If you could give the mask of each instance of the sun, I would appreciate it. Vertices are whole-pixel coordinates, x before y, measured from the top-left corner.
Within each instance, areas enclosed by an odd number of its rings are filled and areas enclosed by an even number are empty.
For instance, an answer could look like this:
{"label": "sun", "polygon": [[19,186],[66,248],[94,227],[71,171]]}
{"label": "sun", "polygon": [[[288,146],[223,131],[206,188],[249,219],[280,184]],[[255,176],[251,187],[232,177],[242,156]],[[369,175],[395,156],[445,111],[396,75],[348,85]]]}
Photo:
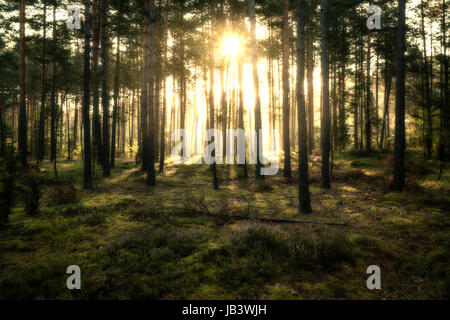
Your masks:
{"label": "sun", "polygon": [[221,54],[225,57],[235,57],[239,55],[241,50],[241,40],[238,36],[231,34],[225,37],[222,41],[221,46]]}

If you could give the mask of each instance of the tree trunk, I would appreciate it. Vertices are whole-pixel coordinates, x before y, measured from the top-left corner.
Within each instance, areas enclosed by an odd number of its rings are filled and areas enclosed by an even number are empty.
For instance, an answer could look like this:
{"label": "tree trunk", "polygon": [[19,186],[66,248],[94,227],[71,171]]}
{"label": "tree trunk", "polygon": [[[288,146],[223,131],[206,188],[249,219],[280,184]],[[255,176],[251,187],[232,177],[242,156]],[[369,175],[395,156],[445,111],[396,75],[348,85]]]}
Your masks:
{"label": "tree trunk", "polygon": [[103,119],[103,135],[102,139],[103,145],[103,177],[110,177],[110,147],[109,110],[109,97],[108,74],[108,51],[107,18],[107,0],[100,0],[100,24],[101,46],[101,51],[102,67],[101,71],[102,83],[102,97]]}
{"label": "tree trunk", "polygon": [[392,75],[390,70],[386,62],[385,71],[386,74],[385,79],[385,92],[384,107],[384,111],[382,124],[380,142],[379,146],[381,150],[384,147],[385,137],[387,138],[386,126],[388,118],[389,118],[389,102],[392,84]]}
{"label": "tree trunk", "polygon": [[368,41],[367,64],[367,73],[366,102],[366,120],[365,118],[366,124],[366,150],[370,152],[372,148],[371,143],[371,77],[371,72],[370,74],[371,68],[371,33],[372,32],[368,31]]}
{"label": "tree trunk", "polygon": [[309,154],[312,154],[315,146],[314,141],[314,55],[313,36],[310,31],[307,36],[307,65],[308,101],[308,108],[307,106],[308,114],[308,148]]}
{"label": "tree trunk", "polygon": [[164,60],[162,64],[163,70],[162,69],[163,87],[163,107],[161,128],[160,137],[160,146],[159,173],[162,173],[164,171],[165,153],[165,129],[166,125],[167,93],[167,81],[166,76],[168,59],[167,58],[168,36],[168,12],[166,9],[164,24],[165,22],[164,31]]}
{"label": "tree trunk", "polygon": [[262,139],[262,135],[259,130],[262,129],[261,102],[259,89],[258,60],[257,52],[256,31],[255,1],[256,0],[249,0],[249,12],[250,24],[251,46],[251,56],[253,76],[253,81],[255,96],[255,103],[254,107],[255,119],[256,141],[256,157],[257,159],[255,175],[257,179],[264,179],[264,177],[261,173],[261,169],[263,166],[261,160],[263,157],[263,152],[262,148],[263,144]]}
{"label": "tree trunk", "polygon": [[120,66],[121,68],[120,59],[120,36],[121,10],[121,0],[118,0],[117,4],[118,8],[117,17],[117,31],[116,54],[116,63],[114,83],[114,96],[113,117],[112,124],[111,147],[111,155],[110,164],[111,168],[114,168],[115,164],[116,134],[117,118],[119,99],[120,75]]}
{"label": "tree trunk", "polygon": [[154,58],[155,36],[155,20],[156,16],[155,7],[155,0],[147,0],[149,3],[150,26],[149,27],[149,67],[148,71],[149,79],[149,97],[148,116],[149,120],[148,131],[148,146],[147,150],[148,154],[147,181],[147,185],[153,186],[156,182],[154,162],[155,160],[155,136],[154,138],[155,130],[154,123],[155,123],[154,98],[154,79],[153,75],[155,70],[154,69]]}
{"label": "tree trunk", "polygon": [[327,0],[321,0],[321,20],[320,24],[321,28],[321,56],[322,78],[323,83],[322,87],[323,93],[323,127],[322,134],[323,132],[322,147],[322,170],[321,174],[322,178],[321,184],[323,188],[330,189],[329,155],[330,151],[330,119],[329,96],[329,70],[328,61],[327,38],[327,19],[326,15],[327,11]]}
{"label": "tree trunk", "polygon": [[47,73],[47,43],[46,39],[47,24],[46,20],[47,10],[47,2],[48,1],[44,0],[44,11],[43,34],[43,51],[42,74],[41,99],[41,104],[39,120],[38,146],[38,152],[37,157],[38,163],[42,162],[44,158],[45,154],[45,107],[47,88],[46,89]]}
{"label": "tree trunk", "polygon": [[51,154],[50,159],[54,164],[54,168],[55,178],[57,175],[56,165],[57,157],[57,119],[58,115],[57,115],[56,78],[56,6],[54,3],[53,8],[53,33],[52,38],[53,43],[52,72],[52,80],[51,103]]}
{"label": "tree trunk", "polygon": [[[432,104],[430,92],[429,69],[428,63],[425,25],[424,1],[422,0],[421,3],[421,23],[422,33],[423,49],[424,77],[424,81],[425,89],[424,87],[425,101],[425,107],[427,116],[426,119],[425,142],[426,148],[426,155],[427,159],[431,159],[432,153],[432,148],[433,140],[432,133],[433,135],[432,119],[432,115],[431,110]],[[425,119],[423,119],[423,120],[425,124]]]}
{"label": "tree trunk", "polygon": [[19,0],[19,64],[20,86],[20,100],[19,117],[18,136],[19,148],[20,160],[25,169],[27,165],[27,128],[26,105],[26,67],[25,54],[26,56],[25,48],[26,44],[25,33],[25,24],[26,20],[25,15],[26,10],[25,5],[25,0]]}
{"label": "tree trunk", "polygon": [[[209,130],[214,128],[215,107],[214,96],[214,85],[215,65],[214,52],[215,30],[215,12],[216,4],[215,0],[211,0],[211,36],[209,48],[210,72],[210,78],[209,101]],[[213,186],[214,190],[218,190],[219,188],[217,175],[216,162],[214,161],[211,166],[213,175]],[[215,157],[215,152],[214,150],[211,157]],[[214,143],[214,140],[211,141]]]}
{"label": "tree trunk", "polygon": [[393,186],[395,190],[402,191],[405,184],[405,167],[404,169],[406,143],[405,136],[405,67],[406,35],[405,14],[406,0],[398,0],[398,18],[397,37],[396,70],[396,107],[395,111],[396,115],[395,126],[395,138],[394,161],[394,177]]}
{"label": "tree trunk", "polygon": [[98,71],[99,53],[100,29],[100,21],[99,4],[99,0],[92,0],[93,14],[92,30],[93,30],[92,67],[93,81],[92,85],[93,105],[93,134],[94,156],[98,163],[103,164],[103,152],[102,135],[100,119],[99,104],[99,75]]}
{"label": "tree trunk", "polygon": [[305,28],[306,12],[305,14],[306,5],[305,0],[299,0],[298,23],[298,27],[297,31],[298,35],[297,44],[297,94],[298,116],[298,132],[299,154],[299,192],[300,212],[305,213],[309,213],[313,210],[311,208],[308,175],[308,164],[307,141],[307,126],[305,106],[304,80],[305,78]]}
{"label": "tree trunk", "polygon": [[289,78],[289,0],[283,0],[283,23],[282,36],[283,58],[283,126],[283,135],[284,157],[284,177],[291,177],[291,161],[290,138],[289,128],[290,118],[289,91],[290,93]]}
{"label": "tree trunk", "polygon": [[75,102],[74,116],[73,129],[73,149],[74,151],[77,149],[78,129],[78,121],[79,123],[78,114],[78,97],[76,97]]}
{"label": "tree trunk", "polygon": [[147,152],[148,144],[148,111],[148,70],[149,60],[148,62],[149,54],[149,44],[150,36],[149,38],[150,18],[150,5],[149,0],[145,0],[144,16],[143,39],[143,52],[141,72],[142,72],[141,81],[141,99],[140,118],[141,144],[140,151],[142,164],[140,169],[144,172],[146,172],[148,168],[148,150]]}
{"label": "tree trunk", "polygon": [[90,125],[90,55],[91,46],[90,48],[91,35],[90,31],[91,25],[90,4],[90,0],[84,0],[85,8],[85,29],[84,66],[83,83],[84,87],[83,104],[83,114],[84,136],[84,179],[83,183],[84,189],[92,189],[91,157]]}

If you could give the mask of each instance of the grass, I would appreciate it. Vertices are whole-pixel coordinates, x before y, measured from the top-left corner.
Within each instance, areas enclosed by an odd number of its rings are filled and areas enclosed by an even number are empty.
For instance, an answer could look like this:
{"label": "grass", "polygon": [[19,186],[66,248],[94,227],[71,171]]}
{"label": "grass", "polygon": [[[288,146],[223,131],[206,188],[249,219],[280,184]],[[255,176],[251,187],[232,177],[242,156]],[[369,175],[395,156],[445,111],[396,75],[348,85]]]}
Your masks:
{"label": "grass", "polygon": [[[313,157],[310,170],[315,180],[310,184],[313,214],[306,216],[299,214],[296,172],[293,179],[282,178],[282,172],[261,182],[238,179],[241,169],[228,166],[218,166],[221,190],[213,191],[210,169],[207,165],[177,166],[167,165],[165,172],[157,177],[157,186],[151,189],[145,185],[145,175],[129,160],[118,160],[110,178],[101,178],[101,168],[96,168],[94,189],[87,191],[82,189],[82,165],[76,161],[59,162],[57,180],[50,165],[39,176],[42,195],[38,212],[32,216],[26,214],[24,202],[20,201],[13,207],[8,228],[0,231],[0,298],[29,299],[337,299],[448,299],[450,290],[449,249],[450,238],[448,213],[450,176],[446,170],[440,181],[436,182],[439,165],[437,161],[423,162],[417,153],[408,151],[408,161],[418,174],[408,173],[409,188],[403,193],[390,192],[387,154],[336,153],[331,190],[321,190],[320,185],[320,158]],[[345,222],[347,226],[270,224],[262,224],[251,220],[255,216],[295,219],[328,220]],[[366,267],[373,264],[379,265],[382,273],[382,290],[371,291],[366,288]],[[67,290],[65,269],[72,264],[80,265],[82,276],[82,290]],[[235,215],[251,217],[249,221],[233,219]]]}

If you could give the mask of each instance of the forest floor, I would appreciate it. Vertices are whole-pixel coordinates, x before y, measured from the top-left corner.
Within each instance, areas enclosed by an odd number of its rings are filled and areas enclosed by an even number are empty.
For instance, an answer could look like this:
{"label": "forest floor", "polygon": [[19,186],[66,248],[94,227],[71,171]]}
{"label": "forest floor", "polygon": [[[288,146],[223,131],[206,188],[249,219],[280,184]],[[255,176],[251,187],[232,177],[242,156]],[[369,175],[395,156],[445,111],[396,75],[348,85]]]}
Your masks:
{"label": "forest floor", "polygon": [[[0,232],[0,298],[35,299],[47,298],[68,299],[374,299],[448,299],[450,295],[450,172],[445,170],[440,182],[436,182],[440,165],[439,161],[424,161],[419,153],[408,152],[408,189],[402,193],[388,192],[390,162],[384,153],[367,155],[347,152],[335,155],[331,190],[320,189],[320,156],[312,156],[310,169],[312,214],[299,214],[297,180],[283,178],[281,169],[278,176],[267,177],[264,183],[253,180],[253,168],[249,168],[251,178],[247,180],[238,179],[239,167],[219,166],[220,191],[213,191],[210,168],[205,165],[167,165],[164,173],[157,176],[157,187],[146,187],[146,177],[132,160],[118,160],[110,178],[101,178],[101,167],[96,168],[93,190],[82,190],[82,164],[78,161],[63,161],[58,164],[58,178],[55,178],[49,163],[40,172],[42,195],[39,215],[31,217],[25,214],[22,200],[18,200],[10,217],[9,228]],[[261,217],[342,222],[346,225],[263,223],[252,217]],[[68,265],[80,265],[82,290],[68,290],[66,285]],[[381,268],[381,290],[368,290],[366,268],[375,264]]]}

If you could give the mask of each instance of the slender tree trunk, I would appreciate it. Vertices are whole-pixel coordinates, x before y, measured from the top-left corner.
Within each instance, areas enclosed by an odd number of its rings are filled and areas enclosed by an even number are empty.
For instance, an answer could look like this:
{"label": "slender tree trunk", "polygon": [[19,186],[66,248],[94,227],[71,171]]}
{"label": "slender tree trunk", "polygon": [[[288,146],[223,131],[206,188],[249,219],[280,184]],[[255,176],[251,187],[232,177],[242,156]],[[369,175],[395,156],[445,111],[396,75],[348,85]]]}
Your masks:
{"label": "slender tree trunk", "polygon": [[429,68],[428,64],[427,49],[425,27],[425,21],[424,4],[423,0],[421,2],[421,21],[423,46],[424,74],[423,74],[425,82],[424,81],[425,89],[424,87],[425,99],[425,107],[427,116],[426,119],[426,131],[425,135],[426,155],[427,159],[431,159],[432,153],[432,148],[433,140],[432,133],[433,135],[432,119],[432,115],[431,111],[432,103],[430,93]]}
{"label": "slender tree trunk", "polygon": [[394,178],[393,185],[395,190],[402,191],[405,184],[405,168],[404,168],[406,144],[405,135],[405,69],[406,33],[405,14],[406,0],[398,0],[398,18],[397,37],[396,70],[396,103],[395,138],[394,161]]}
{"label": "slender tree trunk", "polygon": [[283,135],[284,157],[284,177],[291,177],[291,164],[290,135],[289,131],[290,115],[289,94],[290,90],[289,81],[289,0],[283,0],[283,23],[282,36],[283,58]]}
{"label": "slender tree trunk", "polygon": [[253,76],[253,81],[255,96],[255,103],[254,107],[255,119],[256,141],[256,159],[257,157],[256,170],[255,175],[257,179],[264,179],[264,177],[261,173],[261,169],[263,166],[261,159],[263,158],[262,141],[262,135],[259,130],[262,129],[261,102],[259,88],[258,62],[257,50],[256,33],[255,0],[249,0],[250,33],[251,39],[251,56]]}
{"label": "slender tree trunk", "polygon": [[76,97],[75,102],[74,116],[73,129],[73,149],[74,151],[77,149],[78,129],[78,121],[79,123],[78,114],[78,97]]}
{"label": "slender tree trunk", "polygon": [[46,89],[47,71],[47,43],[46,39],[47,24],[46,20],[47,10],[47,1],[43,0],[44,6],[44,11],[43,34],[43,50],[42,73],[41,100],[41,104],[39,120],[39,124],[38,153],[37,157],[38,163],[42,162],[44,158],[45,154],[45,107],[47,88]]}
{"label": "slender tree trunk", "polygon": [[323,127],[322,134],[323,132],[322,147],[322,180],[321,184],[323,188],[330,189],[329,155],[330,151],[330,119],[329,96],[329,71],[328,60],[327,37],[327,0],[321,0],[321,54],[322,76],[323,86],[322,84],[323,106]]}
{"label": "slender tree trunk", "polygon": [[366,103],[366,120],[365,118],[366,124],[366,149],[367,151],[371,151],[372,147],[371,140],[371,72],[370,74],[371,68],[371,33],[372,32],[368,31],[368,41],[367,64],[367,74]]}
{"label": "slender tree trunk", "polygon": [[116,54],[116,63],[114,83],[114,96],[113,117],[112,124],[111,147],[111,155],[110,164],[111,168],[114,168],[115,164],[116,134],[117,118],[119,99],[120,75],[120,69],[121,65],[120,60],[120,38],[121,10],[121,0],[118,0],[117,4],[118,8],[117,17],[117,31]]}
{"label": "slender tree trunk", "polygon": [[25,4],[25,0],[19,0],[19,64],[20,86],[20,97],[19,120],[18,134],[19,148],[20,160],[25,169],[27,165],[27,128],[26,105],[26,65],[25,56],[26,54],[25,49],[26,45],[25,32],[25,24],[26,20],[25,16],[26,10]]}
{"label": "slender tree trunk", "polygon": [[[211,0],[211,30],[209,50],[210,70],[210,78],[209,101],[209,129],[213,129],[214,127],[215,108],[214,95],[214,85],[215,65],[214,52],[215,30],[215,12],[216,4],[215,0]],[[213,175],[213,186],[214,190],[218,190],[219,188],[217,175],[216,162],[214,161],[211,166],[212,171]],[[215,152],[214,150],[211,157],[215,157]],[[211,141],[214,143],[214,140]]]}
{"label": "slender tree trunk", "polygon": [[359,91],[358,84],[359,86],[358,77],[357,58],[358,54],[357,50],[357,46],[355,43],[355,80],[353,101],[354,117],[354,129],[353,133],[354,141],[354,149],[357,150],[359,149],[359,145],[358,126],[359,115],[358,112],[358,99]]}
{"label": "slender tree trunk", "polygon": [[56,78],[56,6],[54,3],[53,8],[53,31],[52,40],[53,44],[52,71],[52,80],[51,103],[51,153],[50,160],[53,161],[55,177],[57,176],[56,164],[57,160],[57,119],[58,115],[57,115]]}
{"label": "slender tree trunk", "polygon": [[83,183],[84,189],[92,189],[91,155],[90,125],[90,56],[91,46],[90,48],[91,34],[91,29],[90,0],[84,0],[85,10],[85,29],[84,66],[83,83],[84,87],[83,104],[83,114],[84,136],[84,179]]}
{"label": "slender tree trunk", "polygon": [[305,106],[304,79],[305,81],[305,35],[306,5],[305,0],[299,0],[298,22],[297,57],[297,82],[298,128],[299,158],[299,192],[300,212],[305,213],[309,213],[313,210],[311,208],[308,175],[308,164],[307,141],[307,126]]}
{"label": "slender tree trunk", "polygon": [[149,44],[150,36],[149,38],[150,26],[150,4],[149,0],[146,0],[145,3],[144,14],[143,47],[142,67],[141,68],[142,73],[141,80],[141,99],[140,117],[141,123],[140,127],[141,135],[141,146],[140,151],[142,163],[141,170],[146,173],[148,166],[148,118],[148,88],[149,50]]}
{"label": "slender tree trunk", "polygon": [[155,123],[154,98],[154,79],[153,75],[155,70],[154,65],[154,58],[155,36],[155,20],[156,16],[155,7],[155,0],[149,0],[149,13],[150,17],[149,36],[149,67],[148,71],[149,79],[149,103],[148,114],[149,118],[148,133],[148,150],[147,148],[148,156],[147,179],[147,185],[151,186],[155,185],[156,181],[154,162],[155,160],[155,136],[154,138],[155,130],[154,123]]}
{"label": "slender tree trunk", "polygon": [[312,154],[315,146],[314,141],[314,55],[313,36],[310,31],[307,36],[307,68],[308,97],[308,108],[307,106],[308,114],[308,148],[309,154]]}
{"label": "slender tree trunk", "polygon": [[166,10],[165,15],[164,24],[165,22],[164,31],[164,60],[162,65],[163,69],[162,71],[163,85],[163,106],[162,119],[160,136],[161,136],[160,146],[159,173],[161,173],[164,171],[165,153],[165,129],[166,125],[167,93],[167,81],[166,76],[168,59],[167,61],[168,34],[168,10]]}
{"label": "slender tree trunk", "polygon": [[99,4],[99,0],[92,0],[93,16],[92,28],[93,32],[92,64],[93,83],[92,84],[93,106],[93,130],[94,160],[101,164],[103,163],[103,152],[102,135],[100,119],[99,104],[99,80],[100,80],[98,68],[99,62],[99,53],[100,31],[100,21]]}
{"label": "slender tree trunk", "polygon": [[392,77],[391,72],[392,71],[388,70],[388,67],[386,62],[385,71],[386,74],[385,79],[385,90],[384,111],[382,124],[380,142],[379,146],[381,150],[384,146],[385,138],[387,136],[386,127],[387,121],[389,117],[389,103],[392,84]]}
{"label": "slender tree trunk", "polygon": [[103,177],[110,177],[110,139],[109,118],[110,114],[109,109],[109,97],[108,74],[108,51],[107,16],[107,0],[100,0],[100,24],[101,46],[101,50],[102,68],[101,72],[102,82],[102,97],[103,119],[103,135],[102,139],[103,145]]}

